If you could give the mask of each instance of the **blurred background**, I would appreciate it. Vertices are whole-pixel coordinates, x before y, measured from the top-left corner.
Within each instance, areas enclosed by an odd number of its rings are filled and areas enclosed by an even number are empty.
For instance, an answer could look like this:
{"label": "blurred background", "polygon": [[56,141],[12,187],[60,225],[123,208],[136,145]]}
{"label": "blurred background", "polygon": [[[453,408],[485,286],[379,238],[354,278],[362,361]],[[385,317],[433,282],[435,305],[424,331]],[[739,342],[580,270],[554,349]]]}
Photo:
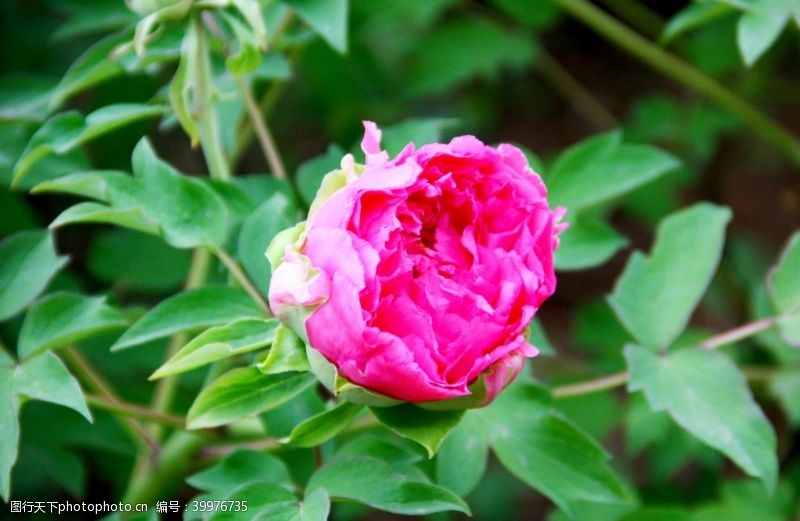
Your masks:
{"label": "blurred background", "polygon": [[[545,179],[552,160],[568,146],[599,133],[622,128],[626,142],[653,144],[677,156],[683,165],[602,211],[610,224],[630,241],[599,267],[560,273],[558,292],[540,312],[543,328],[559,358],[536,360],[536,375],[566,382],[576,375],[603,374],[624,368],[619,348],[628,338],[603,301],[633,248],[648,249],[656,222],[669,213],[695,200],[708,200],[732,207],[734,217],[722,268],[696,318],[695,326],[717,331],[740,324],[757,312],[760,280],[788,236],[800,226],[800,166],[727,110],[620,48],[560,7],[560,3],[543,0],[351,0],[346,34],[314,35],[296,17],[270,27],[282,37],[263,59],[254,80],[255,90],[285,164],[300,193],[313,193],[317,172],[333,166],[360,138],[364,118],[424,140],[471,133],[488,143],[509,142],[522,146]],[[706,519],[787,519],[798,494],[798,395],[789,390],[782,394],[755,385],[755,391],[778,432],[781,457],[788,470],[775,497],[767,498],[756,482],[726,479],[740,474],[718,455],[639,402],[609,393],[558,402],[560,407],[615,455],[615,462],[649,499],[659,502],[679,501],[699,507]],[[47,113],[48,95],[68,68],[91,47],[139,18],[122,3],[108,0],[2,0],[0,12],[0,235],[49,223],[74,200],[59,195],[32,195],[8,189],[13,165]],[[736,39],[740,11],[734,7],[682,29],[668,43],[658,43],[668,25],[689,3],[676,0],[599,0],[593,3],[622,24],[747,100],[794,135],[800,137],[800,39],[793,23],[750,68],[744,64]],[[117,498],[129,473],[132,451],[110,419],[100,413],[91,429],[74,412],[42,403],[31,403],[22,414],[23,443],[13,479],[16,498],[69,497]],[[180,288],[190,255],[148,236],[106,227],[71,227],[58,232],[58,250],[73,257],[73,269],[53,282],[58,287],[107,292],[109,282],[117,297],[151,304]],[[130,169],[130,152],[143,133],[149,133],[160,155],[185,173],[204,174],[206,163],[174,120],[167,118],[161,124],[138,122],[101,137],[78,150],[40,162],[21,188],[91,165],[95,169]],[[149,66],[109,71],[95,68],[91,87],[70,96],[62,106],[86,112],[113,102],[146,101],[164,96],[181,41],[162,36]],[[547,500],[537,495],[495,464],[469,499],[476,520],[561,519]],[[268,169],[251,132],[241,128],[242,101],[222,78],[217,86],[227,108],[223,116],[226,137],[242,131],[239,142],[227,139],[237,176],[266,173]],[[158,348],[92,360],[118,382],[130,382],[123,392],[134,401],[151,392],[145,378],[162,357]],[[737,354],[747,363],[798,363],[800,355],[767,334]],[[390,515],[354,509],[337,512],[341,519],[395,519]],[[597,509],[583,514],[584,519],[604,519],[606,514]],[[13,322],[0,333],[13,338]]]}

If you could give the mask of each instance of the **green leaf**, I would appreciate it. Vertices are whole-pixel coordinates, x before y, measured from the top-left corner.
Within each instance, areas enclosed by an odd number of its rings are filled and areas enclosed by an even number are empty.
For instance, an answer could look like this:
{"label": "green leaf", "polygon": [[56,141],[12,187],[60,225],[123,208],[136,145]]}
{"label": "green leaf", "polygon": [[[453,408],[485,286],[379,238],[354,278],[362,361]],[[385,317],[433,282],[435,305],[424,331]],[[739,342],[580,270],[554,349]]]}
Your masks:
{"label": "green leaf", "polygon": [[[510,30],[486,18],[468,18],[449,21],[430,32],[419,41],[420,52],[408,78],[410,93],[418,95],[442,94],[469,80],[479,77],[496,77],[503,69],[522,69],[531,63],[535,54],[534,40],[527,34]],[[509,53],[507,49],[514,49],[514,53]]]}
{"label": "green leaf", "polygon": [[491,0],[490,3],[513,19],[520,23],[536,29],[541,29],[551,24],[557,19],[560,12],[559,5],[548,0]]}
{"label": "green leaf", "polygon": [[129,291],[145,293],[161,293],[178,290],[183,283],[190,266],[191,254],[188,250],[182,250],[171,247],[160,238],[123,229],[111,229],[95,234],[89,247],[87,263],[87,269],[92,276],[101,281]]}
{"label": "green leaf", "polygon": [[387,463],[377,458],[361,456],[339,456],[329,461],[313,475],[307,487],[308,492],[323,487],[333,499],[357,501],[377,509],[403,515],[414,515],[418,516],[443,511],[458,511],[469,514],[468,506],[452,492],[437,485],[418,481],[413,481],[398,473]]}
{"label": "green leaf", "polygon": [[422,119],[408,119],[382,128],[382,148],[392,156],[397,154],[410,143],[414,143],[418,147],[430,143],[440,142],[442,137],[443,130],[455,122],[453,119],[441,118],[426,118]]}
{"label": "green leaf", "polygon": [[504,466],[513,474],[527,484],[545,494],[563,510],[569,514],[580,502],[609,503],[617,504],[630,500],[624,488],[607,463],[609,457],[597,443],[553,410],[550,396],[542,389],[529,384],[518,383],[509,387],[487,408],[471,412],[479,417],[480,423],[488,429],[490,445]]}
{"label": "green leaf", "polygon": [[23,361],[15,371],[13,377],[15,393],[32,399],[44,401],[68,407],[78,412],[92,423],[92,418],[77,380],[72,376],[59,358],[51,352],[45,352],[37,356]]}
{"label": "green leaf", "polygon": [[344,401],[332,408],[307,419],[295,427],[291,432],[288,442],[292,445],[299,447],[313,447],[322,444],[335,436],[350,423],[363,408],[363,406]]}
{"label": "green leaf", "polygon": [[237,320],[225,325],[208,329],[183,346],[177,353],[151,376],[151,380],[188,371],[219,360],[260,349],[272,343],[276,336],[277,321],[246,318]]}
{"label": "green leaf", "polygon": [[667,411],[678,424],[702,441],[727,455],[748,474],[762,479],[767,490],[775,490],[778,467],[775,435],[769,422],[753,399],[742,374],[728,358],[719,352],[692,348],[687,348],[665,355],[659,355],[641,347],[629,345],[625,350],[630,376],[629,391],[643,391],[653,411]]}
{"label": "green leaf", "polygon": [[330,502],[328,495],[324,489],[319,489],[308,491],[303,501],[298,501],[294,494],[286,489],[269,483],[253,483],[237,489],[225,497],[224,501],[240,501],[247,504],[247,511],[227,511],[217,510],[209,517],[209,521],[248,521],[255,519],[274,521],[324,521],[329,518]]}
{"label": "green leaf", "polygon": [[557,270],[564,271],[588,269],[603,264],[628,243],[627,239],[622,236],[606,223],[601,221],[581,218],[570,221],[570,226],[560,236],[560,243],[555,255],[555,262]]}
{"label": "green leaf", "polygon": [[770,382],[770,391],[776,396],[791,424],[794,427],[800,426],[800,402],[797,398],[800,394],[800,372],[794,371],[795,372],[787,371],[776,375]]}
{"label": "green leaf", "polygon": [[488,462],[489,443],[483,426],[478,424],[479,417],[468,412],[461,423],[446,437],[439,450],[436,460],[436,479],[437,483],[463,497],[470,493],[478,484],[483,476]]}
{"label": "green leaf", "polygon": [[59,114],[47,121],[33,136],[14,166],[12,186],[17,186],[22,182],[27,172],[39,161],[51,154],[63,155],[75,149],[81,145],[111,131],[136,121],[163,115],[163,107],[141,104],[129,103],[108,105],[91,113],[85,117],[74,111]]}
{"label": "green leaf", "polygon": [[277,375],[265,375],[254,367],[233,369],[214,381],[201,392],[188,412],[187,421],[188,428],[195,429],[213,427],[230,423],[244,417],[256,415],[277,407],[291,399],[316,382],[314,377],[306,373],[285,373]]}
{"label": "green leaf", "polygon": [[10,497],[10,475],[17,458],[19,435],[18,404],[13,387],[13,375],[14,371],[13,360],[0,348],[0,495],[6,503]]}
{"label": "green leaf", "polygon": [[111,54],[116,47],[125,42],[128,36],[124,34],[114,34],[99,41],[93,45],[71,65],[59,84],[52,93],[51,107],[54,108],[60,105],[68,98],[79,92],[123,73],[122,67],[110,58]]}
{"label": "green leaf", "polygon": [[464,411],[430,411],[407,403],[391,407],[374,407],[370,409],[382,424],[399,435],[417,442],[425,448],[430,458],[435,455],[440,445],[449,432],[457,426],[464,414]]}
{"label": "green leaf", "polygon": [[243,291],[227,287],[215,286],[208,286],[175,295],[161,302],[142,317],[118,339],[111,349],[115,351],[139,345],[149,341],[170,336],[176,333],[221,325],[243,318],[264,319],[263,310]]}
{"label": "green leaf", "polygon": [[106,304],[106,297],[90,297],[78,294],[66,293],[57,293],[48,296],[35,304],[26,316],[19,335],[18,346],[18,354],[21,360],[48,350],[53,350],[105,331],[124,327],[127,323],[123,316],[117,310]]}
{"label": "green leaf", "polygon": [[705,25],[729,14],[734,11],[731,7],[723,3],[711,2],[693,2],[673,16],[666,25],[659,40],[662,45],[666,45],[673,40],[684,33],[691,30]]}
{"label": "green leaf", "polygon": [[324,39],[328,44],[340,53],[347,53],[348,41],[348,20],[349,0],[281,0],[295,11],[299,17]]}
{"label": "green leaf", "polygon": [[738,22],[737,35],[737,43],[742,56],[747,66],[753,66],[758,60],[776,40],[791,18],[793,8],[800,16],[800,7],[795,0],[754,0],[743,12]]}
{"label": "green leaf", "polygon": [[253,280],[262,295],[267,295],[271,276],[271,269],[265,254],[267,247],[277,233],[284,229],[288,228],[294,224],[293,214],[297,211],[289,199],[282,193],[276,193],[265,201],[247,218],[242,226],[239,236],[237,254],[251,280]]}
{"label": "green leaf", "polygon": [[51,234],[44,230],[18,232],[0,242],[0,320],[5,320],[15,315],[23,309],[46,287],[50,280],[66,263],[68,259],[57,255]]}
{"label": "green leaf", "polygon": [[280,324],[275,331],[274,340],[270,349],[265,359],[257,364],[258,369],[265,374],[274,374],[293,371],[310,371],[310,366],[306,354],[305,344],[293,331],[283,324]]}
{"label": "green leaf", "polygon": [[628,144],[622,143],[622,134],[616,131],[597,136],[571,147],[558,158],[547,177],[550,201],[555,206],[565,206],[569,211],[570,218],[575,212],[618,198],[680,166],[678,160],[671,155],[650,146]]}
{"label": "green leaf", "polygon": [[[109,182],[119,182],[120,179],[125,179],[129,177],[127,173],[121,171],[109,170],[99,170],[97,171],[79,172],[54,179],[48,180],[38,184],[30,191],[34,194],[45,193],[59,193],[75,195],[106,202],[108,201],[108,186]],[[116,178],[112,181],[107,178]]]}
{"label": "green leaf", "polygon": [[620,320],[641,345],[653,348],[664,348],[669,346],[685,328],[694,309],[714,275],[721,256],[726,226],[731,217],[730,209],[706,203],[701,203],[672,214],[663,220],[657,229],[655,242],[650,257],[637,251],[633,253],[608,300]]}
{"label": "green leaf", "polygon": [[109,224],[154,235],[158,235],[160,231],[159,226],[146,215],[141,208],[116,209],[106,205],[94,202],[83,202],[70,207],[62,212],[48,227],[54,229],[71,224],[86,223]]}
{"label": "green leaf", "polygon": [[339,168],[342,158],[346,153],[337,145],[330,145],[325,153],[302,163],[297,171],[296,177],[299,194],[302,200],[307,206],[311,205],[313,201],[325,175],[330,172]]}
{"label": "green leaf", "polygon": [[787,343],[794,346],[800,346],[800,232],[796,232],[789,240],[781,255],[777,264],[771,271],[768,278],[768,287],[772,302],[776,309],[783,316],[778,320],[782,336]]}
{"label": "green leaf", "polygon": [[269,483],[284,486],[291,486],[292,482],[289,474],[283,462],[274,456],[246,449],[239,449],[212,466],[187,478],[187,483],[198,490],[220,494],[224,494],[243,485],[256,482]]}
{"label": "green leaf", "polygon": [[46,77],[16,74],[12,76],[6,76],[0,84],[0,122],[42,122],[47,116],[49,111],[47,106],[54,83],[50,77]]}

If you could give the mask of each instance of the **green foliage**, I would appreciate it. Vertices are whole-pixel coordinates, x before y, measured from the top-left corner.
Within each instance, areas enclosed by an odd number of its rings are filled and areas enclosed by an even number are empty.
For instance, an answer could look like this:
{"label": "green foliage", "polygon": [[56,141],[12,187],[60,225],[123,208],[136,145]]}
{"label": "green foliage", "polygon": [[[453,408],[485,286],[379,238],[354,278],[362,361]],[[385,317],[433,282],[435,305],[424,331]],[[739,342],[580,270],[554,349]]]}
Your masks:
{"label": "green foliage", "polygon": [[431,458],[435,455],[440,445],[450,431],[457,426],[463,415],[463,411],[429,411],[411,404],[404,404],[390,407],[375,407],[371,409],[373,413],[383,425],[400,435],[415,441],[424,447]]}

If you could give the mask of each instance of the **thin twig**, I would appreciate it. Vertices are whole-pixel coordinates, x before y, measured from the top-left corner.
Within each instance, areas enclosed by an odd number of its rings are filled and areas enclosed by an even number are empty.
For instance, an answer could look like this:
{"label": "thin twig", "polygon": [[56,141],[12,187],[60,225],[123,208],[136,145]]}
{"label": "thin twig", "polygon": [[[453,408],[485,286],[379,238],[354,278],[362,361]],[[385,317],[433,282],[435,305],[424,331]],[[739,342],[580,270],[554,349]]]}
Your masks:
{"label": "thin twig", "polygon": [[257,137],[261,148],[267,162],[268,166],[275,177],[282,180],[287,178],[286,170],[278,149],[265,118],[263,117],[258,105],[252,94],[250,89],[243,78],[237,76],[236,81],[243,98],[248,115]]}
{"label": "thin twig", "polygon": [[87,394],[85,397],[88,404],[96,408],[125,415],[131,417],[154,422],[182,429],[185,428],[185,422],[181,417],[173,415],[161,413],[142,406],[121,401],[114,401],[97,395]]}
{"label": "thin twig", "polygon": [[242,271],[237,262],[232,258],[223,250],[215,248],[214,253],[226,267],[253,300],[261,307],[268,316],[273,316],[268,305],[247,275]]}
{"label": "thin twig", "polygon": [[714,336],[702,342],[699,347],[703,349],[716,349],[723,346],[731,344],[759,333],[774,326],[777,321],[775,317],[769,317],[752,322],[738,327]]}
{"label": "thin twig", "polygon": [[552,389],[553,396],[557,398],[562,398],[588,394],[604,391],[625,385],[630,375],[626,372],[620,372],[606,376],[579,383],[559,386]]}

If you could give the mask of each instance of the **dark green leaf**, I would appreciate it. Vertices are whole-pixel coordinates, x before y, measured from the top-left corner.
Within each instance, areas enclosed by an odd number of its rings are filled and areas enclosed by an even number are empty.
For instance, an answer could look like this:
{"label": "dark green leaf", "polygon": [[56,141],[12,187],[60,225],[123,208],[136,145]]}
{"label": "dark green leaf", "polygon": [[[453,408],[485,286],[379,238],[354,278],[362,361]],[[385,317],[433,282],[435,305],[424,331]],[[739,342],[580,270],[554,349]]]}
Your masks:
{"label": "dark green leaf", "polygon": [[770,424],[752,397],[742,374],[728,358],[719,352],[692,348],[682,349],[668,355],[658,355],[644,348],[630,345],[624,350],[630,372],[629,391],[644,391],[652,410],[667,411],[677,423],[702,441],[726,454],[751,476],[762,478],[767,490],[774,490],[777,474],[776,439]]}
{"label": "dark green leaf", "polygon": [[0,320],[8,319],[23,309],[45,288],[50,280],[67,262],[67,257],[58,256],[54,247],[52,235],[44,230],[20,232],[5,239],[0,244]]}
{"label": "dark green leaf", "polygon": [[321,184],[323,177],[328,173],[339,168],[342,158],[346,154],[338,145],[330,145],[325,154],[319,156],[309,160],[300,165],[296,175],[298,190],[303,201],[307,206],[311,205]]}
{"label": "dark green leaf", "polygon": [[18,341],[18,354],[21,360],[48,350],[53,350],[79,341],[90,336],[110,330],[124,327],[127,323],[123,316],[116,310],[107,304],[105,297],[92,297],[68,293],[58,293],[49,296],[35,304],[25,317]]}
{"label": "dark green leaf", "polygon": [[188,413],[187,420],[189,428],[195,429],[212,427],[227,424],[242,418],[255,415],[275,408],[291,399],[315,382],[314,377],[306,373],[285,373],[277,375],[265,375],[255,368],[250,367],[231,370],[213,382],[200,393]]}
{"label": "dark green leaf", "polygon": [[670,215],[659,225],[651,254],[647,256],[637,251],[633,253],[608,300],[616,314],[629,331],[642,345],[653,348],[664,348],[669,346],[684,329],[695,307],[705,291],[715,272],[721,256],[726,226],[731,217],[731,210],[706,203],[700,203]]}
{"label": "dark green leaf", "polygon": [[316,415],[304,421],[295,427],[290,434],[288,442],[294,446],[303,447],[313,447],[321,444],[334,437],[343,429],[348,426],[358,413],[363,409],[362,405],[354,404],[347,402],[341,402],[332,408]]}
{"label": "dark green leaf", "polygon": [[163,301],[147,313],[121,336],[111,350],[125,349],[180,332],[222,325],[235,320],[244,318],[263,319],[263,310],[241,290],[217,286],[208,286],[175,295]]}
{"label": "dark green leaf", "polygon": [[283,462],[275,457],[267,454],[245,449],[241,449],[227,456],[213,466],[189,477],[186,482],[193,487],[200,490],[220,494],[225,494],[245,484],[260,482],[284,486],[291,486],[291,480],[288,472]]}
{"label": "dark green leaf", "polygon": [[417,442],[426,449],[430,458],[435,455],[440,445],[449,432],[457,426],[465,411],[430,411],[411,404],[403,404],[398,406],[388,407],[372,407],[371,410],[382,424],[399,435]]}
{"label": "dark green leaf", "polygon": [[479,483],[486,469],[488,458],[489,445],[486,435],[484,426],[478,425],[479,417],[468,412],[461,423],[446,437],[439,450],[436,460],[436,482],[463,497],[470,493]]}
{"label": "dark green leaf", "polygon": [[281,0],[297,12],[300,18],[305,22],[329,44],[340,53],[346,53],[348,45],[348,22],[349,0]]}
{"label": "dark green leaf", "polygon": [[122,67],[111,59],[111,52],[126,40],[126,35],[120,34],[114,34],[99,41],[88,49],[83,55],[76,60],[68,70],[52,94],[51,106],[56,107],[60,105],[68,98],[79,92],[123,73]]}

